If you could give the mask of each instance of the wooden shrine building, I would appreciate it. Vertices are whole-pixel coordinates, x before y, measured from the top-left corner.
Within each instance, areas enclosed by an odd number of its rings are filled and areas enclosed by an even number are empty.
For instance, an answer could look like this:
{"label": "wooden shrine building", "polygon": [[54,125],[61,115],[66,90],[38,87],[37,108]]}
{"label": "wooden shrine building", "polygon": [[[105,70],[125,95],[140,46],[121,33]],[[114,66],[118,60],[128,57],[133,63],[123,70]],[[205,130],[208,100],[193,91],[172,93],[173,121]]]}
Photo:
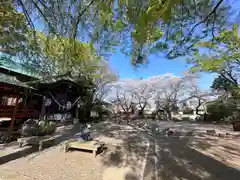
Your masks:
{"label": "wooden shrine building", "polygon": [[30,118],[39,119],[62,120],[71,119],[77,116],[78,102],[81,99],[79,95],[83,95],[84,87],[79,87],[69,75],[60,76],[52,77],[43,77],[35,74],[29,73],[33,71],[30,71],[27,67],[13,61],[9,60],[5,61],[0,58],[0,128],[17,128],[26,120]]}
{"label": "wooden shrine building", "polygon": [[[38,118],[40,113],[41,106],[39,106],[39,102],[41,102],[42,98],[40,94],[38,94],[38,90],[26,84],[26,82],[35,80],[38,78],[29,74],[26,67],[13,61],[9,60],[5,60],[1,59],[0,62],[0,127],[3,128],[11,126],[11,128],[16,127],[24,120],[30,118]],[[18,119],[20,121],[14,121]]]}

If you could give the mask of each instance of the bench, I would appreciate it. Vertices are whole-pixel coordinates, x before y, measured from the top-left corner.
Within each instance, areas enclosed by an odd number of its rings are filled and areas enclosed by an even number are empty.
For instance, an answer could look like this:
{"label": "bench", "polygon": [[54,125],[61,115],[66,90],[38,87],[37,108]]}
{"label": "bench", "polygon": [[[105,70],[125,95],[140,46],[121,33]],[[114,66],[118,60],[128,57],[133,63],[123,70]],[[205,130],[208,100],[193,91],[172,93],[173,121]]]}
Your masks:
{"label": "bench", "polygon": [[50,136],[45,136],[41,137],[37,136],[34,136],[30,137],[26,137],[20,138],[18,139],[19,147],[21,147],[25,145],[38,145],[38,150],[41,151],[44,145],[47,144],[52,145],[54,142],[54,138],[53,138]]}
{"label": "bench", "polygon": [[81,141],[75,140],[71,140],[67,142],[66,142],[64,146],[64,152],[66,152],[71,148],[83,150],[88,150],[93,152],[94,157],[96,157],[98,151],[103,149],[104,145],[104,143],[97,141]]}

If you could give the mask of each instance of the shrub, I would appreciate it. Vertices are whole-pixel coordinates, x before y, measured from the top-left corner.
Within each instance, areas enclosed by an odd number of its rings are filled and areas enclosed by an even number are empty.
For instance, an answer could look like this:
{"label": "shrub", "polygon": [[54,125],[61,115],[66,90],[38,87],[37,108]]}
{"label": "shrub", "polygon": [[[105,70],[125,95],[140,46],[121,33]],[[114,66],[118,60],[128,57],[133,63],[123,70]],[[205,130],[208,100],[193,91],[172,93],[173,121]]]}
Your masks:
{"label": "shrub", "polygon": [[234,110],[235,108],[234,104],[231,103],[226,101],[219,101],[217,100],[207,106],[207,110],[208,114],[206,120],[209,121],[230,121],[232,118],[234,114]]}
{"label": "shrub", "polygon": [[54,133],[56,129],[56,123],[51,121],[40,121],[39,123],[35,122],[28,123],[23,125],[22,130],[22,136],[39,136],[50,135]]}
{"label": "shrub", "polygon": [[151,119],[154,120],[156,119],[157,114],[154,110],[151,114]]}
{"label": "shrub", "polygon": [[190,121],[192,119],[189,117],[182,117],[182,121]]}

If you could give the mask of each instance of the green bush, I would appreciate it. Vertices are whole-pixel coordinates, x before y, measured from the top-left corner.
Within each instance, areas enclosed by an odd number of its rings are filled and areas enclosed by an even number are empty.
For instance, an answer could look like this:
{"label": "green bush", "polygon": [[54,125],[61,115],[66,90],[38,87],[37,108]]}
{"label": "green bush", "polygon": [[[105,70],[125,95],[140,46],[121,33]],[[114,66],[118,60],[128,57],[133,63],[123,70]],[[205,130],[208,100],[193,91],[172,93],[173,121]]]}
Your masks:
{"label": "green bush", "polygon": [[157,114],[154,110],[151,114],[151,119],[154,120],[156,119]]}
{"label": "green bush", "polygon": [[192,119],[189,117],[184,117],[183,116],[182,121],[190,121]]}
{"label": "green bush", "polygon": [[40,121],[37,129],[36,135],[40,136],[43,135],[50,135],[54,133],[56,129],[56,123],[49,121]]}
{"label": "green bush", "polygon": [[232,118],[234,114],[235,106],[231,102],[223,101],[219,101],[217,100],[207,106],[207,110],[208,114],[206,120],[209,121],[231,121]]}

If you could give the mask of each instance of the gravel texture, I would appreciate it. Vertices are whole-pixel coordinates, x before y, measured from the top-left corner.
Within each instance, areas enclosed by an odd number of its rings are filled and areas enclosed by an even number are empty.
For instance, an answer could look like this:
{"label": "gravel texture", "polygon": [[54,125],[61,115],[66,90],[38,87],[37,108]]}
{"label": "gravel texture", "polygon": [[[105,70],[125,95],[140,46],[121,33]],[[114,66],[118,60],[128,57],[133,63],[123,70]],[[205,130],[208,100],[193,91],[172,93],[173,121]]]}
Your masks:
{"label": "gravel texture", "polygon": [[41,152],[32,154],[26,157],[21,158],[7,163],[0,166],[0,178],[8,180],[8,179],[35,180],[33,179],[42,180],[58,180],[62,179],[73,180],[79,179],[94,180],[98,180],[102,179],[101,174],[101,164],[95,159],[91,153],[82,152],[78,151],[71,151],[68,153],[64,153],[61,147],[59,145],[58,147],[54,147]]}
{"label": "gravel texture", "polygon": [[[239,137],[237,133],[232,137],[226,137],[210,136],[205,133],[207,129],[216,129],[217,132],[226,133],[232,133],[230,127],[222,127],[214,125],[204,125],[185,123],[173,123],[164,122],[159,124],[159,128],[162,130],[169,128],[182,132],[187,135],[187,131],[194,131],[197,135],[191,135],[183,138],[177,137],[157,135],[154,137],[150,136],[143,132],[138,131],[133,127],[125,125],[119,125],[108,122],[102,122],[91,127],[93,138],[105,142],[107,147],[101,154],[94,158],[92,153],[73,150],[66,153],[63,152],[63,145],[61,143],[45,150],[16,158],[8,162],[2,163],[0,158],[0,180],[151,180],[155,179],[172,180],[194,179],[225,180],[227,176],[232,180],[239,179],[240,171],[240,154]],[[59,142],[63,142],[68,139],[71,139],[80,129],[75,127],[74,134],[69,133],[59,132],[59,136],[63,133],[63,140],[59,138]],[[196,137],[201,134],[201,138]],[[19,149],[13,149],[14,152]]]}

